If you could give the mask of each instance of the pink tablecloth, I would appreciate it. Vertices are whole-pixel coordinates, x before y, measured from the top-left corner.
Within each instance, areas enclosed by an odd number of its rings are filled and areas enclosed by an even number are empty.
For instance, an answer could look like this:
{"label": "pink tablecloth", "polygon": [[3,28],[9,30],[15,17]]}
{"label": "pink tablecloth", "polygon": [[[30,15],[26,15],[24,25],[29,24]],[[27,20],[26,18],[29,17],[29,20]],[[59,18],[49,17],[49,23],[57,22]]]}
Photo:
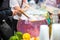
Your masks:
{"label": "pink tablecloth", "polygon": [[17,31],[19,31],[23,33],[30,33],[31,37],[35,37],[39,36],[40,30],[40,25],[45,24],[47,24],[47,21],[46,20],[36,21],[32,22],[30,21],[20,20],[19,22],[18,20],[17,27]]}

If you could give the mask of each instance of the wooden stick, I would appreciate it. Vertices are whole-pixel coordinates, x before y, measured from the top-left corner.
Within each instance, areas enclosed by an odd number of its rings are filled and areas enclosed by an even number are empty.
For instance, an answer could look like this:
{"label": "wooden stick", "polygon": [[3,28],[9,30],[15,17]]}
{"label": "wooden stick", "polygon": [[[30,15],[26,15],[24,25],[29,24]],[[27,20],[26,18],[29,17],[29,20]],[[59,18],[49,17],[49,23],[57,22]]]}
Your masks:
{"label": "wooden stick", "polygon": [[19,11],[19,13],[25,15],[28,19],[29,17],[19,6],[15,6],[14,9]]}
{"label": "wooden stick", "polygon": [[21,13],[27,17],[28,19],[29,17],[26,13],[21,10],[19,10],[20,12]]}

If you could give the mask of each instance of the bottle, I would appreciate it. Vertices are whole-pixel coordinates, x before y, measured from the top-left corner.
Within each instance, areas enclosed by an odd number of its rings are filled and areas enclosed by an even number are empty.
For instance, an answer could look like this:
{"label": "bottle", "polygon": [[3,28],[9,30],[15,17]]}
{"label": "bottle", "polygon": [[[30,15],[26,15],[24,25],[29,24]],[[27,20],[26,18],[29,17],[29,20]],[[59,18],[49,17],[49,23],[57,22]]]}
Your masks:
{"label": "bottle", "polygon": [[54,10],[54,13],[52,17],[53,21],[53,23],[58,23],[58,13],[57,15],[58,11],[59,10]]}

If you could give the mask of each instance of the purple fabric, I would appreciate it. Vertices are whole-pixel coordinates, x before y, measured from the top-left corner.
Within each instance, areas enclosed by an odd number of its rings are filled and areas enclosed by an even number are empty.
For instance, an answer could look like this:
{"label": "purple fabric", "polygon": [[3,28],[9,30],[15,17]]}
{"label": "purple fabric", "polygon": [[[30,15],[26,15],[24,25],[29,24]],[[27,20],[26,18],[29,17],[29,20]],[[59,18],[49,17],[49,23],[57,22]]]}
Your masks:
{"label": "purple fabric", "polygon": [[57,4],[60,4],[60,0],[56,0]]}
{"label": "purple fabric", "polygon": [[31,37],[35,37],[39,36],[40,30],[40,25],[43,24],[47,24],[46,20],[39,21],[29,22],[31,21],[20,20],[22,21],[18,21],[17,28],[17,30],[23,33],[30,33],[31,35]]}

